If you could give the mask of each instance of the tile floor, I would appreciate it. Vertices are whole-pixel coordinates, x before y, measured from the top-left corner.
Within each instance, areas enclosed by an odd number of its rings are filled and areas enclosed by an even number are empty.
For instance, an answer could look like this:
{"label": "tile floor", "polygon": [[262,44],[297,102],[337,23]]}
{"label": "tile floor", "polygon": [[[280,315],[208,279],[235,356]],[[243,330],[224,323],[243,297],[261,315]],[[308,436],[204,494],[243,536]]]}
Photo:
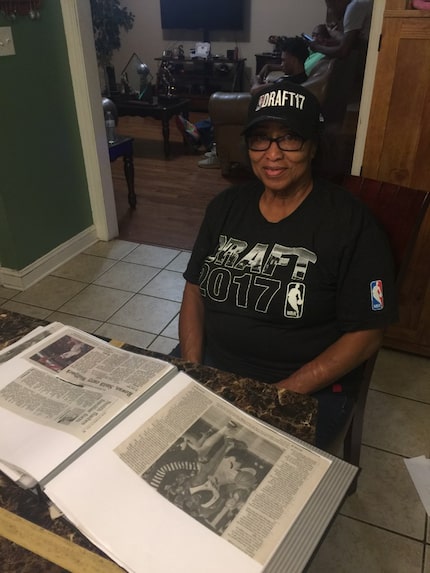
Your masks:
{"label": "tile floor", "polygon": [[[362,450],[362,469],[357,492],[346,500],[309,568],[308,573],[430,573],[430,524],[402,458],[423,455],[430,457],[430,360],[394,351],[383,349],[378,359],[368,399]],[[177,321],[184,281],[182,275],[189,257],[189,252],[115,240],[108,243],[99,242],[23,293],[0,287],[0,305],[7,309],[49,320],[58,320],[90,332],[125,341],[138,346],[167,353],[177,344]]]}

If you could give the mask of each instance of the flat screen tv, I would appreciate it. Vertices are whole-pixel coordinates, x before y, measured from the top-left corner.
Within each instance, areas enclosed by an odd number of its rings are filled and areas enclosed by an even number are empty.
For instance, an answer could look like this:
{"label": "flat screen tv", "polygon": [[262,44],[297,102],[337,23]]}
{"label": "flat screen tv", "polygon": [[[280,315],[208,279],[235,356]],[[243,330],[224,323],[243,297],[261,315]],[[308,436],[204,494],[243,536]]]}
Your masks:
{"label": "flat screen tv", "polygon": [[161,23],[162,29],[185,29],[222,30],[242,30],[244,27],[244,0],[160,0]]}

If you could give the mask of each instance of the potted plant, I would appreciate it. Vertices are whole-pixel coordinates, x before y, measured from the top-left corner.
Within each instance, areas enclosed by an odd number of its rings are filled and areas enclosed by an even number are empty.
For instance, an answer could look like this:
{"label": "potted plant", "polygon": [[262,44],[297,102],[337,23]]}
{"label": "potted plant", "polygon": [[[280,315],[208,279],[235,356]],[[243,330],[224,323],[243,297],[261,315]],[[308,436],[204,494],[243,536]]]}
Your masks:
{"label": "potted plant", "polygon": [[111,95],[109,76],[109,69],[114,51],[119,49],[121,45],[120,35],[122,30],[129,31],[133,26],[135,15],[125,7],[121,5],[121,0],[90,0],[96,54],[99,66],[103,72],[105,86],[105,90],[108,96]]}

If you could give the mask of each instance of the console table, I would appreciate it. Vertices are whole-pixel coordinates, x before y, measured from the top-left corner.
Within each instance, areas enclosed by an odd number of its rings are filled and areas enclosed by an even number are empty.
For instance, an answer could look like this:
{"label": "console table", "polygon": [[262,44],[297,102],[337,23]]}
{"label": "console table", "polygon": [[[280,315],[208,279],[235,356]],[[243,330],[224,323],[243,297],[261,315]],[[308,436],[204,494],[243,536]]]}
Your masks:
{"label": "console table", "polygon": [[[66,520],[61,518],[52,520],[45,498],[39,499],[31,492],[16,485],[0,472],[0,555],[8,571],[45,571],[51,573],[62,573],[66,570],[75,573],[119,573],[123,570],[106,557]],[[125,344],[121,344],[122,348],[136,352],[155,356],[172,362],[191,376],[227,400],[244,409],[248,412],[293,434],[300,438],[312,443],[314,438],[317,411],[316,402],[312,397],[291,393],[290,404],[281,407],[275,403],[276,390],[271,386],[206,367],[201,366],[144,350]],[[47,324],[44,321],[4,310],[0,308],[0,349],[16,341],[37,326]]]}
{"label": "console table", "polygon": [[157,62],[167,64],[170,73],[174,80],[175,91],[178,96],[190,98],[192,109],[196,111],[207,111],[209,96],[216,91],[237,92],[243,91],[243,79],[244,67],[246,59],[231,60],[223,57],[197,58],[164,58],[156,58]]}
{"label": "console table", "polygon": [[184,98],[159,98],[156,103],[151,103],[134,99],[128,99],[121,97],[112,97],[117,108],[119,116],[129,116],[152,117],[158,120],[161,120],[164,149],[164,153],[166,160],[170,155],[169,135],[170,135],[169,121],[173,116],[181,114],[188,119],[189,101],[191,100]]}

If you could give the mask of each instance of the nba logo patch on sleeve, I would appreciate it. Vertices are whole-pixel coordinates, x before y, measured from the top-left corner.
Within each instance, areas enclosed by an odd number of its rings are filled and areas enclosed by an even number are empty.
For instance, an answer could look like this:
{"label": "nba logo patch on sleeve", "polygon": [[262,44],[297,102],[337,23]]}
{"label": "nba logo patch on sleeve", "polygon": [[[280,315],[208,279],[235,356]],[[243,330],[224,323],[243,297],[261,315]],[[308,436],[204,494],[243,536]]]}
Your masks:
{"label": "nba logo patch on sleeve", "polygon": [[382,280],[375,280],[370,283],[371,300],[371,304],[372,310],[376,311],[384,309],[384,302]]}

